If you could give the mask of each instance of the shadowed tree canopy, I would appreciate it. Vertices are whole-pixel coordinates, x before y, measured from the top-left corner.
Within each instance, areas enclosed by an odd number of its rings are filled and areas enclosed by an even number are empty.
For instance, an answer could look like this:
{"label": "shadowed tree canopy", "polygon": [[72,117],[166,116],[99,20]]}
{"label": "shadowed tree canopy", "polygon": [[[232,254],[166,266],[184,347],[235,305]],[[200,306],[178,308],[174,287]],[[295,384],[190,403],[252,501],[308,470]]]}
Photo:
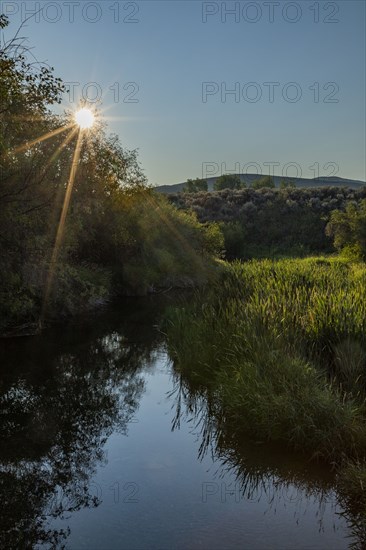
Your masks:
{"label": "shadowed tree canopy", "polygon": [[[60,79],[54,76],[52,67],[35,61],[30,50],[24,47],[20,29],[12,39],[4,42],[0,49],[0,123],[3,130],[0,137],[0,276],[0,335],[6,327],[17,329],[21,325],[39,325],[40,313],[50,319],[63,317],[88,308],[115,294],[143,294],[158,287],[193,286],[206,280],[212,267],[213,235],[217,229],[211,231],[201,225],[194,215],[179,212],[162,197],[153,193],[139,164],[137,151],[124,148],[116,135],[107,135],[105,126],[100,115],[90,130],[81,131],[74,121],[74,112],[56,116],[50,110],[51,105],[61,102],[64,87]],[[204,180],[195,180],[194,187],[204,189]],[[1,15],[0,26],[4,29],[10,22]],[[76,147],[80,154],[75,158]]]}

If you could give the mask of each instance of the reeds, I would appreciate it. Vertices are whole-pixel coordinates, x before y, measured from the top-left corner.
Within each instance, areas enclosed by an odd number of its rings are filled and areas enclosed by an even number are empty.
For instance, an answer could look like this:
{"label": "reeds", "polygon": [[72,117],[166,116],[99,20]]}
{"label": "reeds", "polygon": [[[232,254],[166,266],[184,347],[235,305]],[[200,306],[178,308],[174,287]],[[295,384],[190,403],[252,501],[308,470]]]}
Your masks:
{"label": "reeds", "polygon": [[180,309],[171,310],[168,316],[168,345],[179,369],[197,382],[213,390],[221,405],[221,412],[230,423],[234,423],[237,430],[252,434],[256,439],[279,440],[292,447],[301,449],[336,464],[366,454],[365,404],[366,336],[366,266],[347,262],[336,258],[309,258],[300,260],[258,261],[228,264],[224,270],[221,280],[204,294],[200,294],[194,304]]}

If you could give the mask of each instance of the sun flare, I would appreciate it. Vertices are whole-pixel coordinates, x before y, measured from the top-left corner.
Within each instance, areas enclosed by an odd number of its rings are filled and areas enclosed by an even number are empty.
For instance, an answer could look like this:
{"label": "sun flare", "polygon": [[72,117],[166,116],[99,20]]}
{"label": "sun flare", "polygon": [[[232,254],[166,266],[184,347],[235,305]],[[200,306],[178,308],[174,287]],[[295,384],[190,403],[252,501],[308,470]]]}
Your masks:
{"label": "sun flare", "polygon": [[76,112],[75,115],[75,120],[78,125],[81,129],[88,129],[92,127],[95,121],[95,117],[93,113],[90,109],[86,108],[82,108]]}

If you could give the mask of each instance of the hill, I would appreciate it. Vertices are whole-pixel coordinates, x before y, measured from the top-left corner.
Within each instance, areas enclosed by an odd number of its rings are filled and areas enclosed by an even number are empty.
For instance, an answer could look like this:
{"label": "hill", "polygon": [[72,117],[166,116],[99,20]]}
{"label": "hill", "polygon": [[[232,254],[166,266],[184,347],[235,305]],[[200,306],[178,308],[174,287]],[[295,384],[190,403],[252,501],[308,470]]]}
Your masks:
{"label": "hill", "polygon": [[[326,187],[330,186],[335,187],[350,187],[356,189],[366,185],[366,182],[358,180],[347,179],[338,177],[321,177],[309,179],[307,178],[295,178],[279,176],[272,177],[277,188],[282,180],[294,182],[297,187]],[[166,194],[175,193],[182,191],[184,183],[177,183],[179,184],[156,186],[154,189],[159,192]],[[245,182],[250,185],[256,180],[263,176],[256,174],[239,174],[241,181]],[[208,188],[209,191],[213,191],[214,182],[215,182],[218,176],[207,178]]]}

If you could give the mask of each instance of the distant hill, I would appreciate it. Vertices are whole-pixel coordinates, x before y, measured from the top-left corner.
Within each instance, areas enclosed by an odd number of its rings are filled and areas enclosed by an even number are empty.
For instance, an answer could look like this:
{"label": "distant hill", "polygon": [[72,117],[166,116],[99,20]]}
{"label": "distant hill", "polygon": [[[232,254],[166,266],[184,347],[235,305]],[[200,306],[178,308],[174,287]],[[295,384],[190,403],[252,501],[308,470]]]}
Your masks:
{"label": "distant hill", "polygon": [[[282,180],[294,182],[297,187],[326,187],[330,186],[341,187],[349,187],[357,189],[366,185],[366,182],[358,180],[354,180],[337,177],[322,177],[309,179],[305,178],[295,178],[279,176],[273,176],[276,187],[279,187],[280,183]],[[153,188],[159,192],[168,194],[175,193],[182,191],[184,183],[177,183],[179,184],[157,186]],[[249,185],[263,176],[256,174],[240,174],[241,181],[245,182]],[[209,191],[213,191],[213,186],[218,176],[207,178],[208,188]]]}

